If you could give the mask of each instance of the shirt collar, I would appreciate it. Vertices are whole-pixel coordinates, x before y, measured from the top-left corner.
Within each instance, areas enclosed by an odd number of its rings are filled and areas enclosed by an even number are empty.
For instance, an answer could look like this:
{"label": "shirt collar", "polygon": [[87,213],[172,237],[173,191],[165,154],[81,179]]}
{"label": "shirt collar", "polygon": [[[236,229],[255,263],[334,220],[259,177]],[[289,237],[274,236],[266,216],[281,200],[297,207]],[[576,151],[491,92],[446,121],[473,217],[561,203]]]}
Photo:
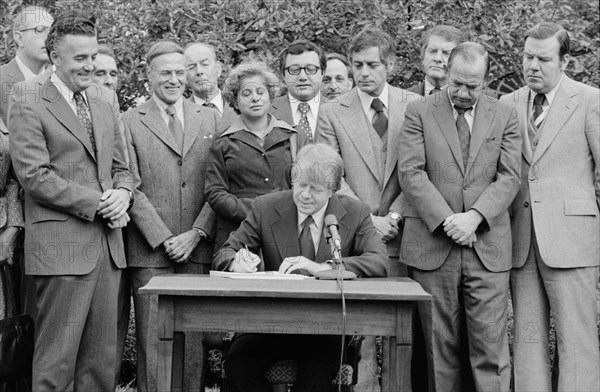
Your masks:
{"label": "shirt collar", "polygon": [[[272,129],[276,127],[293,132],[297,131],[286,122],[278,119],[270,114],[267,114],[269,120],[268,122],[267,131],[265,135],[271,132]],[[226,129],[220,136],[224,136],[232,134],[240,131],[244,131],[251,132],[243,121],[241,116],[237,116],[237,117],[229,128]]]}
{"label": "shirt collar", "polygon": [[[53,72],[49,80],[55,85],[59,92],[63,97],[71,106],[76,107],[76,105],[73,97],[74,93],[58,76],[56,72]],[[85,90],[81,92],[81,96],[82,95],[87,106],[89,105]]]}
{"label": "shirt collar", "polygon": [[386,82],[383,89],[378,97],[374,97],[364,92],[359,88],[357,87],[358,94],[364,113],[369,113],[371,106],[372,101],[376,98],[379,98],[382,102],[385,108],[389,110],[389,86],[387,82]]}
{"label": "shirt collar", "polygon": [[19,68],[23,75],[25,80],[29,80],[43,73],[47,70],[47,67],[45,66],[42,68],[39,74],[34,73],[33,71],[22,62],[18,55],[15,55],[15,60]]}
{"label": "shirt collar", "polygon": [[[310,108],[310,114],[311,112],[316,119],[319,109],[319,104],[321,101],[321,96],[320,92],[314,97],[306,102]],[[288,93],[288,100],[289,100],[292,113],[294,114],[298,113],[298,107],[301,102]]]}
{"label": "shirt collar", "polygon": [[[313,219],[315,225],[319,232],[321,233],[324,220],[324,216],[327,208],[328,207],[329,199],[322,208],[316,212],[312,214]],[[307,217],[308,215],[305,214],[299,211],[297,213],[298,219],[297,223],[298,221],[299,233],[302,224]]]}
{"label": "shirt collar", "polygon": [[[435,89],[436,87],[431,83],[429,81],[426,76],[424,83],[424,95],[427,96],[430,94],[431,90]],[[444,88],[446,86],[440,86],[439,88],[440,90]]]}
{"label": "shirt collar", "polygon": [[[564,73],[563,72],[559,81],[554,87],[554,88],[547,93],[545,95],[546,99],[548,103],[548,106],[551,106],[554,99],[556,95],[558,89],[563,79],[564,75]],[[535,97],[536,93],[532,91],[533,94],[531,94],[531,99],[533,102],[533,97]]]}
{"label": "shirt collar", "polygon": [[203,105],[203,104],[208,102],[214,104],[221,114],[223,113],[224,107],[224,103],[223,98],[221,92],[221,90],[218,90],[218,93],[209,101],[207,101],[202,98],[195,95],[192,95],[193,98],[195,103],[199,105]]}
{"label": "shirt collar", "polygon": [[[166,114],[167,107],[171,105],[166,103],[161,100],[154,94],[153,93],[152,98],[160,110],[161,115],[162,114]],[[173,104],[177,113],[183,113],[183,97],[181,97]],[[181,118],[180,121],[182,120]]]}

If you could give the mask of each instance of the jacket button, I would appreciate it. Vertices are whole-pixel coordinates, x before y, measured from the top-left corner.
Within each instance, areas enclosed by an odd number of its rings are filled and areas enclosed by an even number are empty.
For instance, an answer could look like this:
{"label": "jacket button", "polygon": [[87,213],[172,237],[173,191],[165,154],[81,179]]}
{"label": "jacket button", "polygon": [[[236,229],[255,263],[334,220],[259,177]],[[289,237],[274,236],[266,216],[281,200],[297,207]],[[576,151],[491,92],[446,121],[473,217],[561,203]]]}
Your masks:
{"label": "jacket button", "polygon": [[529,207],[529,202],[526,201],[524,204],[524,207],[527,207],[525,208]]}
{"label": "jacket button", "polygon": [[532,176],[532,177],[529,178],[530,183],[531,182],[533,182],[537,181],[537,177]]}
{"label": "jacket button", "polygon": [[182,161],[180,160],[178,160],[177,163],[178,166],[181,166],[182,165]]}
{"label": "jacket button", "polygon": [[186,187],[186,183],[184,183],[186,182],[182,183],[182,188],[185,188]]}
{"label": "jacket button", "polygon": [[265,178],[264,182],[265,180],[265,182],[269,182],[269,178]]}
{"label": "jacket button", "polygon": [[536,141],[532,143],[534,144],[532,145],[537,146],[538,145],[538,141]]}
{"label": "jacket button", "polygon": [[466,191],[467,191],[469,187],[467,186],[463,186],[463,190]]}

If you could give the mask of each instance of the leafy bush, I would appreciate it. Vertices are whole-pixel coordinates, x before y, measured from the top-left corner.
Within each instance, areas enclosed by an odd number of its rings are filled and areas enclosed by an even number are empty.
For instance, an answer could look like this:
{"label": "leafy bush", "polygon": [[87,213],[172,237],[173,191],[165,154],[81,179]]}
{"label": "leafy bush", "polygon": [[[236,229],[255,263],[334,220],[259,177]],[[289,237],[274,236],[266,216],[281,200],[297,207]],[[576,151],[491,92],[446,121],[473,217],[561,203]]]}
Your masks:
{"label": "leafy bush", "polygon": [[[215,46],[226,68],[236,64],[251,51],[261,52],[261,56],[275,64],[277,53],[291,41],[303,37],[316,42],[326,50],[344,53],[351,38],[367,24],[376,24],[397,38],[397,63],[390,80],[391,84],[403,87],[411,86],[421,80],[419,39],[423,31],[437,24],[452,24],[462,29],[469,38],[485,45],[491,55],[495,79],[491,87],[502,93],[511,91],[523,84],[521,72],[521,55],[524,31],[539,21],[550,20],[560,23],[572,34],[572,59],[568,72],[574,79],[596,86],[600,84],[598,53],[600,47],[599,18],[599,6],[596,0],[575,1],[553,0],[342,0],[178,0],[160,1],[138,0],[106,0],[66,1],[47,0],[25,2],[46,5],[55,14],[61,11],[79,11],[95,17],[98,22],[100,41],[114,47],[122,73],[122,82],[119,93],[123,110],[134,105],[137,99],[148,94],[144,66],[144,53],[154,41],[168,39],[175,40],[183,45],[196,41],[208,42]],[[2,37],[0,63],[8,61],[13,55],[10,30],[10,12],[4,12],[2,19]],[[12,11],[20,2],[13,0],[0,0],[1,9]]]}

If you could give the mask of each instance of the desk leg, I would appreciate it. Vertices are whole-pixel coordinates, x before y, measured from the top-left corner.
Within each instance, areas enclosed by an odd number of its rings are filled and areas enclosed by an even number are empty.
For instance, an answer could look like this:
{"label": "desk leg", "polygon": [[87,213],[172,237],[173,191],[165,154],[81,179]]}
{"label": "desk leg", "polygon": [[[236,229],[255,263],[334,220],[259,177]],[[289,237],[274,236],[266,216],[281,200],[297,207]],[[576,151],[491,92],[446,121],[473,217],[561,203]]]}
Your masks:
{"label": "desk leg", "polygon": [[390,362],[389,391],[412,392],[411,371],[413,329],[412,322],[412,304],[402,303],[397,305],[396,310],[396,337],[390,339]]}
{"label": "desk leg", "polygon": [[173,348],[173,325],[174,321],[173,314],[173,303],[172,298],[166,297],[160,297],[156,295],[152,297],[150,304],[150,316],[149,325],[158,325],[158,336],[152,336],[154,328],[149,328],[149,332],[148,343],[153,345],[148,349],[157,350],[157,379],[157,384],[155,387],[161,392],[171,391]]}

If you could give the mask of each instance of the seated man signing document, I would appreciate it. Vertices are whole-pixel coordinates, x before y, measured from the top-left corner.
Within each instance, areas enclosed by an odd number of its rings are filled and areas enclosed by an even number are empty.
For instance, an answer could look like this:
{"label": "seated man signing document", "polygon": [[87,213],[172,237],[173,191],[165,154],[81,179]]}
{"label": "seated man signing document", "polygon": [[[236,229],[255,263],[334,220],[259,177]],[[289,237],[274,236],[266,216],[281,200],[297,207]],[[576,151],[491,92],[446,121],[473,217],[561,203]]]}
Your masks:
{"label": "seated man signing document", "polygon": [[[312,144],[304,147],[298,152],[292,174],[293,190],[272,193],[256,198],[251,212],[237,231],[233,232],[220,251],[215,254],[213,265],[216,270],[239,272],[255,272],[261,260],[258,255],[261,249],[265,270],[292,273],[299,271],[313,275],[320,271],[333,268],[331,250],[326,238],[325,216],[334,215],[337,219],[341,241],[341,252],[345,268],[361,277],[387,276],[388,260],[386,248],[372,223],[368,206],[357,200],[334,194],[339,188],[343,171],[343,160],[334,150],[324,144]],[[339,362],[340,336],[253,334],[237,336],[232,344],[225,366],[228,381],[236,390],[254,392],[271,391],[271,386],[263,375],[278,359],[298,359],[298,379],[292,391],[321,392],[330,390]]]}

